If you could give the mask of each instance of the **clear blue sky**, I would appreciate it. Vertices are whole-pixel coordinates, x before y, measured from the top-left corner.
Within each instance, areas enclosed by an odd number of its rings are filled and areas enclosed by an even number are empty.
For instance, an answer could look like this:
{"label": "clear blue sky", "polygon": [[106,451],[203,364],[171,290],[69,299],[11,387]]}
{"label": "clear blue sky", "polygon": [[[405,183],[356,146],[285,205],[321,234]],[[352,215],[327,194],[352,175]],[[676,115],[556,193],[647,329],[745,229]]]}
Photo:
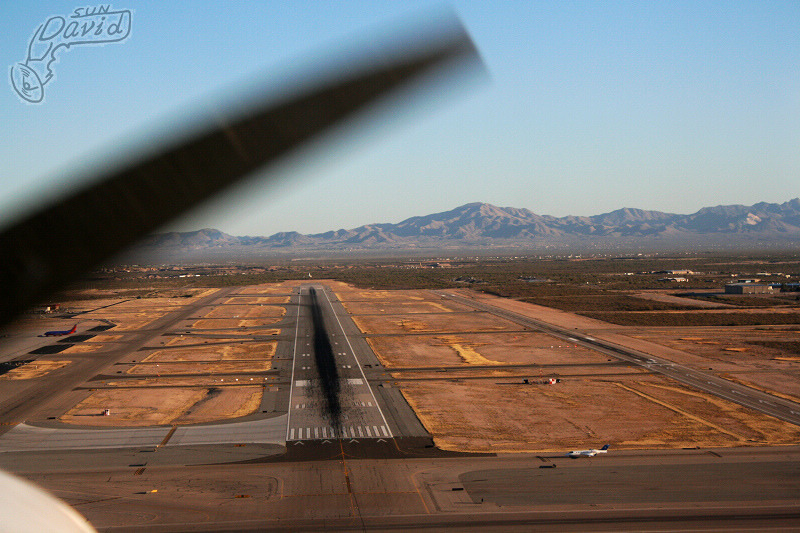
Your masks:
{"label": "clear blue sky", "polygon": [[[473,201],[528,208],[537,213],[559,216],[601,214],[624,206],[688,214],[706,205],[781,202],[800,195],[800,2],[613,2],[455,1],[451,5],[476,42],[491,75],[491,82],[403,113],[316,148],[270,172],[278,181],[257,180],[172,226],[181,229],[215,227],[235,235],[267,235],[280,231],[318,232],[442,211]],[[9,84],[11,66],[24,60],[33,31],[51,15],[67,15],[75,8],[98,4],[48,1],[7,3],[0,18],[0,51],[7,75],[0,92],[3,132],[0,142],[0,207],[4,218],[60,192],[88,169],[102,169],[109,159],[167,138],[176,126],[208,112],[207,103],[231,100],[243,87],[275,90],[308,66],[375,36],[401,17],[442,7],[441,2],[358,1],[178,2],[119,0],[110,5],[133,10],[131,37],[122,43],[61,49],[42,105],[25,105]]]}

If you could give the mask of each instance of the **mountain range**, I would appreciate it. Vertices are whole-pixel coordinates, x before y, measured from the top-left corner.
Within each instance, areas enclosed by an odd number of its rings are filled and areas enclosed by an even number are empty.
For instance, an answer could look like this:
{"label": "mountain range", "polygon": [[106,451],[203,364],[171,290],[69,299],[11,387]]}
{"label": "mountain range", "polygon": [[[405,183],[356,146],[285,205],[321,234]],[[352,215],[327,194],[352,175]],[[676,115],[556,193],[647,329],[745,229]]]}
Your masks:
{"label": "mountain range", "polygon": [[483,249],[536,250],[558,248],[607,248],[676,249],[697,246],[726,248],[766,246],[786,248],[800,244],[800,199],[796,198],[781,204],[760,202],[751,206],[737,205],[706,207],[689,215],[625,208],[599,215],[556,217],[536,214],[525,208],[499,207],[484,203],[470,203],[445,212],[413,217],[396,224],[379,223],[309,235],[292,232],[281,232],[268,237],[232,236],[215,229],[155,234],[142,241],[135,249],[135,254],[181,256],[233,254],[239,256],[305,252],[378,251],[382,250],[413,251],[452,249]]}

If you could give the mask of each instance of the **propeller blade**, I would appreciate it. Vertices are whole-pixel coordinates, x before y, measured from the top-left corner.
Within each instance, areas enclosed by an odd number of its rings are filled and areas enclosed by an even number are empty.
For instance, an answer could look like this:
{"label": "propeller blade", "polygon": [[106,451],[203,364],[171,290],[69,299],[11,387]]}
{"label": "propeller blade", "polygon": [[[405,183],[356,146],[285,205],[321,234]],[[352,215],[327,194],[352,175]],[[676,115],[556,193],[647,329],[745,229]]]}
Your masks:
{"label": "propeller blade", "polygon": [[[6,324],[16,316],[176,217],[254,172],[267,166],[340,123],[387,94],[433,73],[446,72],[445,67],[480,64],[479,56],[464,29],[421,44],[418,39],[408,43],[414,53],[375,65],[354,75],[317,83],[315,87],[277,104],[273,101],[256,103],[243,115],[215,125],[179,144],[142,158],[119,170],[102,175],[91,184],[13,224],[0,233],[0,325]],[[346,72],[353,67],[344,63],[338,72]]]}

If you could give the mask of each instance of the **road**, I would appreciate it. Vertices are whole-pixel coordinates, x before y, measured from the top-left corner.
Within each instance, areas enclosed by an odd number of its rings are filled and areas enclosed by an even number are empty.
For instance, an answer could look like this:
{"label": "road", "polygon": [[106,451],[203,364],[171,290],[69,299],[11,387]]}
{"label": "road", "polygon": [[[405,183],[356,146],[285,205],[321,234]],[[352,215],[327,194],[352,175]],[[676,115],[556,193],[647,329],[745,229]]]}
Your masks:
{"label": "road", "polygon": [[499,308],[445,291],[433,291],[437,295],[508,320],[523,326],[546,333],[574,344],[583,346],[671,378],[684,384],[796,425],[800,425],[800,404],[721,378],[709,373],[672,362],[662,358],[587,335],[577,330],[568,330],[504,309]]}

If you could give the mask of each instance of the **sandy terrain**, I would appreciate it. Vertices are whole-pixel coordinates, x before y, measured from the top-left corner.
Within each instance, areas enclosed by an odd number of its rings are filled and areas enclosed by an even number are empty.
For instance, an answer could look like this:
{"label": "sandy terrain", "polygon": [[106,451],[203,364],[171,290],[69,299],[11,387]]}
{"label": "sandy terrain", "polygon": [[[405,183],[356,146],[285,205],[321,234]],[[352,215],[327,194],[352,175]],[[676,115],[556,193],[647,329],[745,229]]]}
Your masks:
{"label": "sandy terrain", "polygon": [[[207,344],[215,346],[241,344],[243,339],[237,338],[208,338],[201,335],[194,335],[188,334],[186,335],[178,335],[169,337],[167,341],[160,341],[164,347],[174,347],[185,346],[195,348]],[[258,329],[258,335],[270,334],[271,331],[278,332],[281,330],[264,330]],[[245,334],[245,332],[234,331],[233,333],[240,334]]]}
{"label": "sandy terrain", "polygon": [[677,448],[691,446],[711,447],[763,444],[792,444],[800,437],[800,428],[688,389],[654,376],[611,381],[588,379],[564,381],[556,385],[499,385],[483,381],[448,382],[445,388],[441,382],[401,383],[402,392],[439,446],[451,450],[509,452],[532,451],[562,451],[610,443],[619,448]]}
{"label": "sandy terrain", "polygon": [[641,338],[653,343],[699,356],[700,360],[686,361],[696,367],[714,371],[718,375],[763,390],[771,392],[796,402],[800,402],[800,359],[792,349],[792,342],[800,342],[800,332],[787,329],[740,326],[742,327],[669,328],[651,329],[635,328],[636,338]]}
{"label": "sandy terrain", "polygon": [[417,313],[404,315],[381,315],[359,316],[353,317],[354,323],[365,333],[396,334],[452,332],[457,331],[470,332],[515,331],[523,328],[509,321],[494,317],[485,313],[475,313],[466,315],[457,313],[448,313],[426,314]]}
{"label": "sandy terrain", "polygon": [[232,344],[213,345],[190,348],[172,348],[165,350],[160,350],[152,353],[141,361],[146,362],[194,361],[217,361],[254,359],[258,360],[269,359],[274,356],[277,344],[276,342],[264,343],[240,343]]}
{"label": "sandy terrain", "polygon": [[204,318],[251,318],[280,317],[285,314],[285,308],[273,305],[265,305],[254,303],[251,305],[235,304],[228,300],[224,305],[215,307],[214,309],[204,315]]}
{"label": "sandy terrain", "polygon": [[443,300],[432,300],[424,301],[416,300],[395,302],[391,300],[384,301],[364,300],[359,301],[343,302],[344,306],[351,315],[388,314],[405,314],[424,313],[447,312],[474,312],[471,308]]}
{"label": "sandy terrain", "polygon": [[[460,450],[504,452],[529,451],[565,451],[608,443],[621,448],[664,448],[754,445],[794,443],[800,438],[800,428],[691,389],[597,353],[531,330],[487,313],[475,312],[426,291],[374,291],[354,288],[338,282],[326,282],[347,307],[386,369],[385,382],[400,389],[441,448]],[[277,343],[242,343],[240,339],[209,339],[196,334],[161,338],[150,346],[162,345],[128,370],[128,378],[86,383],[99,388],[62,418],[67,422],[84,425],[135,426],[202,422],[245,415],[258,408],[263,388],[276,380],[274,376],[247,376],[242,373],[268,371]],[[545,307],[457,291],[565,328],[572,328],[658,356],[789,396],[800,395],[800,355],[781,346],[756,342],[798,341],[799,332],[772,328],[627,328]],[[242,288],[222,305],[204,308],[192,327],[215,330],[255,327],[258,334],[279,333],[279,329],[259,327],[281,319],[286,309],[272,304],[309,279]],[[93,313],[118,323],[122,332],[146,324],[188,300],[153,298],[121,303]],[[563,375],[558,385],[521,384],[524,376],[534,380]],[[446,372],[417,370],[413,367],[448,367]],[[97,416],[106,407],[112,410],[112,416]],[[503,368],[510,364],[536,365],[522,368]],[[191,378],[190,373],[211,375]]]}
{"label": "sandy terrain", "polygon": [[271,363],[267,361],[251,360],[253,361],[242,361],[200,362],[196,361],[167,363],[163,362],[157,362],[135,365],[125,373],[135,375],[157,375],[161,376],[172,375],[207,373],[216,374],[228,374],[262,372],[271,369]]}
{"label": "sandy terrain", "polygon": [[53,371],[66,366],[72,362],[69,361],[36,360],[13,369],[6,373],[0,376],[0,380],[20,380],[38,378],[44,376]]}
{"label": "sandy terrain", "polygon": [[[541,333],[529,332],[497,333],[458,335],[417,336],[412,342],[405,336],[370,337],[368,341],[375,352],[379,354],[384,365],[388,367],[431,366],[456,366],[466,364],[490,364],[494,363],[521,364],[563,364],[572,362],[589,363],[603,363],[608,361],[608,357],[582,347],[577,347]],[[463,351],[465,347],[477,353],[489,363],[470,363]],[[461,355],[455,345],[462,349]]]}
{"label": "sandy terrain", "polygon": [[[391,384],[399,388],[441,448],[466,451],[564,451],[608,442],[623,448],[666,448],[779,444],[794,443],[800,435],[800,428],[630,366],[615,364],[615,359],[537,332],[498,332],[504,329],[520,330],[517,325],[485,313],[447,313],[429,304],[436,301],[432,293],[350,290],[337,293],[350,310],[361,315],[353,318],[364,333],[377,334],[367,339],[385,367]],[[673,360],[701,368],[716,364],[720,371],[742,370],[740,360],[753,361],[753,348],[744,339],[736,340],[719,331],[696,338],[670,328],[628,328],[541,306],[485,296],[463,290],[459,293],[566,328],[573,328]],[[800,390],[791,375],[770,381],[774,388]],[[569,376],[556,385],[521,384],[524,376],[534,383],[552,376]],[[403,367],[448,367],[447,372],[399,370]],[[525,369],[491,368],[500,364],[542,364]],[[776,364],[795,365],[783,357]],[[694,343],[700,343],[702,350],[694,350]]]}
{"label": "sandy terrain", "polygon": [[291,300],[289,296],[255,296],[239,297],[233,296],[226,302],[233,305],[237,304],[242,305],[274,305],[287,303]]}
{"label": "sandy terrain", "polygon": [[63,351],[60,353],[65,354],[90,353],[103,350],[105,347],[105,345],[96,343],[78,343]]}
{"label": "sandy terrain", "polygon": [[119,379],[109,379],[101,381],[86,382],[88,386],[95,388],[136,389],[148,388],[154,390],[163,388],[178,387],[186,388],[193,387],[237,387],[254,384],[263,384],[275,379],[270,376],[244,376],[237,374],[218,374],[220,375],[198,376],[164,375],[166,376]]}
{"label": "sandy terrain", "polygon": [[[244,416],[256,410],[260,404],[263,389],[274,376],[254,376],[249,374],[269,371],[277,342],[242,343],[242,339],[211,339],[198,335],[164,336],[151,342],[151,346],[163,346],[148,354],[142,354],[144,359],[124,370],[127,380],[120,376],[102,381],[88,381],[85,386],[93,388],[91,394],[61,418],[65,422],[83,425],[108,426],[138,426],[197,423]],[[227,298],[218,305],[199,308],[200,318],[195,320],[194,327],[200,329],[215,329],[256,327],[259,334],[280,333],[278,329],[260,327],[278,321],[285,313],[285,307],[278,305],[265,305],[288,301],[287,296]],[[193,303],[193,299],[157,297],[126,301],[118,300],[84,302],[86,309],[97,309],[84,316],[108,319],[117,325],[112,332],[123,332],[145,327],[159,317]],[[64,352],[82,353],[104,350],[104,343],[88,342],[77,344]],[[290,288],[255,287],[256,291],[286,293]],[[122,336],[101,334],[102,341],[109,342]],[[195,291],[198,297],[215,293],[217,289]],[[103,409],[111,409],[112,416],[100,416]]]}
{"label": "sandy terrain", "polygon": [[114,305],[103,307],[102,302],[97,302],[88,308],[97,309],[80,316],[82,320],[96,318],[101,318],[112,322],[116,325],[114,331],[130,331],[142,328],[156,319],[163,317],[166,313],[174,311],[190,303],[190,299],[162,298],[148,298],[120,301]]}
{"label": "sandy terrain", "polygon": [[[98,390],[61,417],[61,421],[74,424],[108,427],[171,425],[199,423],[247,415],[257,409],[261,400],[262,387],[154,389]],[[110,409],[111,416],[102,416],[103,409]]]}
{"label": "sandy terrain", "polygon": [[[217,319],[204,319],[194,322],[191,327],[198,330],[230,329],[233,328],[253,328],[268,327],[281,319],[279,316],[272,318],[261,318],[256,320],[232,318],[230,319],[223,318]],[[262,334],[263,332],[258,332]]]}
{"label": "sandy terrain", "polygon": [[678,296],[673,296],[672,294],[659,292],[645,292],[641,293],[631,294],[638,298],[665,303],[674,304],[685,306],[691,306],[699,308],[713,309],[734,308],[736,307],[728,304],[712,301],[708,301],[700,299],[686,298]]}

